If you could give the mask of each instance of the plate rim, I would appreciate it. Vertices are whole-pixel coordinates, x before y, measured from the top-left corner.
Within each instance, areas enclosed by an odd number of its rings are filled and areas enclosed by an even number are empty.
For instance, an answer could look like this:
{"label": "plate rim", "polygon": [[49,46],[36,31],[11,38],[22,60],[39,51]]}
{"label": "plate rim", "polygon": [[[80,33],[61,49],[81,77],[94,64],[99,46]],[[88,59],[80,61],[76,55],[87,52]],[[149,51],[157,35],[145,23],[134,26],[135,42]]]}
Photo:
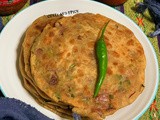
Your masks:
{"label": "plate rim", "polygon": [[[157,93],[160,79],[160,70],[158,62],[158,58],[156,54],[155,49],[152,44],[148,37],[145,34],[135,22],[125,14],[124,14],[121,12],[103,3],[97,1],[89,0],[80,0],[78,1],[92,2],[96,4],[101,4],[105,6],[103,7],[107,6],[108,8],[113,10],[114,11],[118,12],[118,14],[120,14],[124,16],[125,18],[126,19],[132,22],[136,28],[140,29],[139,30],[143,35],[147,41],[147,42],[150,47],[152,51],[152,53],[155,59],[154,58],[156,67],[157,74],[156,79],[157,77],[156,83],[156,87],[155,85],[154,92],[152,94],[152,96],[151,96],[149,101],[148,101],[147,105],[145,105],[144,109],[138,114],[133,118],[136,120],[138,120],[147,110],[150,106],[154,100]],[[14,18],[15,20],[17,16],[23,14],[23,12],[27,10],[28,9],[32,9],[30,8],[38,5],[36,4],[44,4],[44,2],[50,2],[59,1],[57,0],[46,0],[42,1],[27,7],[28,8],[25,8],[16,14],[5,26],[0,33],[0,38],[1,36],[1,35],[6,28],[6,25],[7,27]],[[3,86],[1,86],[1,79],[0,82],[0,89],[2,93],[5,97],[10,97],[5,93],[5,89],[4,91]],[[71,1],[75,1],[73,0],[68,0]],[[61,0],[64,1],[66,0]]]}

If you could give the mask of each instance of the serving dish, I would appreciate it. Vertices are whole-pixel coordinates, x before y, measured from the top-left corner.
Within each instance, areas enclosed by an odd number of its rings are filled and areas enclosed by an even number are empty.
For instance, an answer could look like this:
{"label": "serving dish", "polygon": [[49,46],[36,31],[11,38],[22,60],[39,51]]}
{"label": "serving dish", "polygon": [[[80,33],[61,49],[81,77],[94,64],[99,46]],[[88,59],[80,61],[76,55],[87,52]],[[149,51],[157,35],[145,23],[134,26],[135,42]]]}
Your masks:
{"label": "serving dish", "polygon": [[30,94],[24,89],[21,83],[21,77],[19,71],[18,62],[18,58],[20,50],[20,46],[26,30],[29,25],[37,18],[43,15],[51,14],[56,16],[59,15],[69,16],[78,13],[83,13],[87,12],[94,13],[99,13],[116,21],[122,24],[131,29],[142,45],[145,52],[147,63],[145,75],[145,88],[141,95],[137,98],[135,102],[130,105],[119,110],[112,115],[106,117],[106,120],[119,120],[124,119],[126,120],[137,119],[145,112],[152,102],[155,97],[158,87],[159,75],[158,68],[158,64],[157,60],[156,55],[152,46],[148,39],[140,28],[131,20],[128,17],[114,9],[104,4],[98,2],[85,0],[60,0],[62,1],[56,0],[52,0],[48,1],[44,1],[31,6],[22,11],[15,16],[6,26],[2,31],[0,35],[0,83],[1,89],[4,95],[8,97],[13,97],[21,100],[31,105],[37,109],[41,112],[49,117],[58,120],[62,120],[59,116],[53,113],[37,104]]}

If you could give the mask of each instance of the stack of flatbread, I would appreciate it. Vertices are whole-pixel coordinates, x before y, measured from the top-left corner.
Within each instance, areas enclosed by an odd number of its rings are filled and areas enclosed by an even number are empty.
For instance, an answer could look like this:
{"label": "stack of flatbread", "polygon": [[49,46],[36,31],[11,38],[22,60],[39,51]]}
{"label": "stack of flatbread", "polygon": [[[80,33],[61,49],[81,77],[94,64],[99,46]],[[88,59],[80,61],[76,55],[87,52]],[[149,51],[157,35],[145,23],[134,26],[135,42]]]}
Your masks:
{"label": "stack of flatbread", "polygon": [[[145,73],[146,61],[143,49],[141,45],[132,32],[124,26],[106,17],[99,14],[86,13],[83,13],[72,16],[65,17],[59,16],[45,15],[38,18],[30,25],[26,31],[23,43],[22,44],[19,62],[20,70],[23,77],[22,84],[32,95],[39,104],[64,118],[72,119],[72,113],[74,112],[82,116],[83,119],[100,120],[104,119],[107,116],[117,111],[117,110],[130,104],[140,95],[144,88]],[[108,65],[106,77],[96,98],[93,97],[98,74],[97,67],[98,65],[95,53],[95,44],[103,27],[108,20],[110,20],[105,32],[105,41],[108,52]]]}

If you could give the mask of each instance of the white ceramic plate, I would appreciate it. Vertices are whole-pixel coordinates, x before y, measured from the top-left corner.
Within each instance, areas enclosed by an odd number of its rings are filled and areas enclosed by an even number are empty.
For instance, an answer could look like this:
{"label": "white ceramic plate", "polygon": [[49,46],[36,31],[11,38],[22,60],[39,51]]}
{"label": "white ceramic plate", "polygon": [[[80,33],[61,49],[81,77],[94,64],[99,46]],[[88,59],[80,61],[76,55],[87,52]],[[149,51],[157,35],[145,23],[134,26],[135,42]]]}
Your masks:
{"label": "white ceramic plate", "polygon": [[0,38],[0,81],[1,89],[5,96],[9,97],[13,97],[21,100],[31,105],[37,109],[41,112],[49,117],[57,120],[61,120],[61,118],[53,113],[49,111],[37,104],[31,96],[22,86],[20,80],[18,69],[17,60],[19,51],[19,47],[20,43],[25,31],[30,24],[37,18],[43,15],[48,14],[55,14],[72,15],[78,13],[90,12],[93,13],[99,13],[108,17],[124,25],[133,31],[135,35],[138,39],[142,45],[144,49],[147,61],[147,64],[145,78],[146,78],[145,83],[145,88],[142,94],[138,97],[134,103],[117,111],[116,113],[107,117],[106,120],[128,120],[137,119],[145,112],[152,102],[154,98],[157,91],[158,85],[158,79],[159,74],[158,69],[158,64],[155,52],[151,44],[147,38],[138,26],[126,16],[114,9],[106,5],[97,2],[86,0],[54,0],[52,1],[45,1],[31,6],[21,12],[14,17],[6,26],[1,33]]}

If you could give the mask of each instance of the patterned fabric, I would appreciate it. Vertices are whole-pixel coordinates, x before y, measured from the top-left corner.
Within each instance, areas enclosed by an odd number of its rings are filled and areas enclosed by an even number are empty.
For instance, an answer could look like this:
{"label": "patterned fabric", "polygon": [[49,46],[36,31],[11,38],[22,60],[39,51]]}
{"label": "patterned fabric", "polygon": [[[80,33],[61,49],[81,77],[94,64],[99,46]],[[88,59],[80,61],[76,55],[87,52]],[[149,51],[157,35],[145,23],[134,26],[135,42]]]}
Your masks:
{"label": "patterned fabric", "polygon": [[160,35],[160,2],[156,0],[144,0],[144,2],[141,2],[136,5],[137,6],[136,11],[143,14],[144,13],[146,9],[148,9],[152,17],[154,22],[155,22],[156,26],[156,28],[155,32],[149,34],[150,37],[154,37],[158,35]]}
{"label": "patterned fabric", "polygon": [[[124,13],[128,16],[136,23],[137,23],[147,36],[150,32],[151,33],[155,31],[155,25],[149,13],[149,11],[145,11],[145,13],[143,15],[139,13],[136,13],[133,8],[134,8],[137,3],[142,2],[144,1],[142,0],[129,0],[123,5],[124,9]],[[150,107],[140,119],[141,120],[160,120],[160,87],[159,87],[156,97],[154,101]],[[150,41],[155,49],[156,54],[157,54],[159,66],[160,64],[160,36],[152,38],[148,37]],[[159,67],[160,69],[160,66]]]}
{"label": "patterned fabric", "polygon": [[[148,11],[145,11],[145,13],[143,15],[139,13],[136,13],[134,10],[135,5],[140,2],[143,2],[143,0],[129,0],[122,6],[115,7],[115,9],[116,9],[127,15],[129,17],[143,30],[146,35],[148,35],[150,33],[155,31],[155,25]],[[160,120],[160,86],[159,88],[156,97],[153,103],[152,104],[140,119],[141,120]],[[159,66],[160,64],[160,36],[159,36],[152,38],[148,37],[154,48],[156,52],[158,59]],[[8,16],[0,16],[0,31],[2,30],[5,25],[6,25],[9,20],[13,18],[14,15],[10,15]],[[40,1],[42,0],[28,0],[28,1],[24,7],[22,9],[26,8],[27,7]],[[160,68],[160,66],[158,67]]]}

